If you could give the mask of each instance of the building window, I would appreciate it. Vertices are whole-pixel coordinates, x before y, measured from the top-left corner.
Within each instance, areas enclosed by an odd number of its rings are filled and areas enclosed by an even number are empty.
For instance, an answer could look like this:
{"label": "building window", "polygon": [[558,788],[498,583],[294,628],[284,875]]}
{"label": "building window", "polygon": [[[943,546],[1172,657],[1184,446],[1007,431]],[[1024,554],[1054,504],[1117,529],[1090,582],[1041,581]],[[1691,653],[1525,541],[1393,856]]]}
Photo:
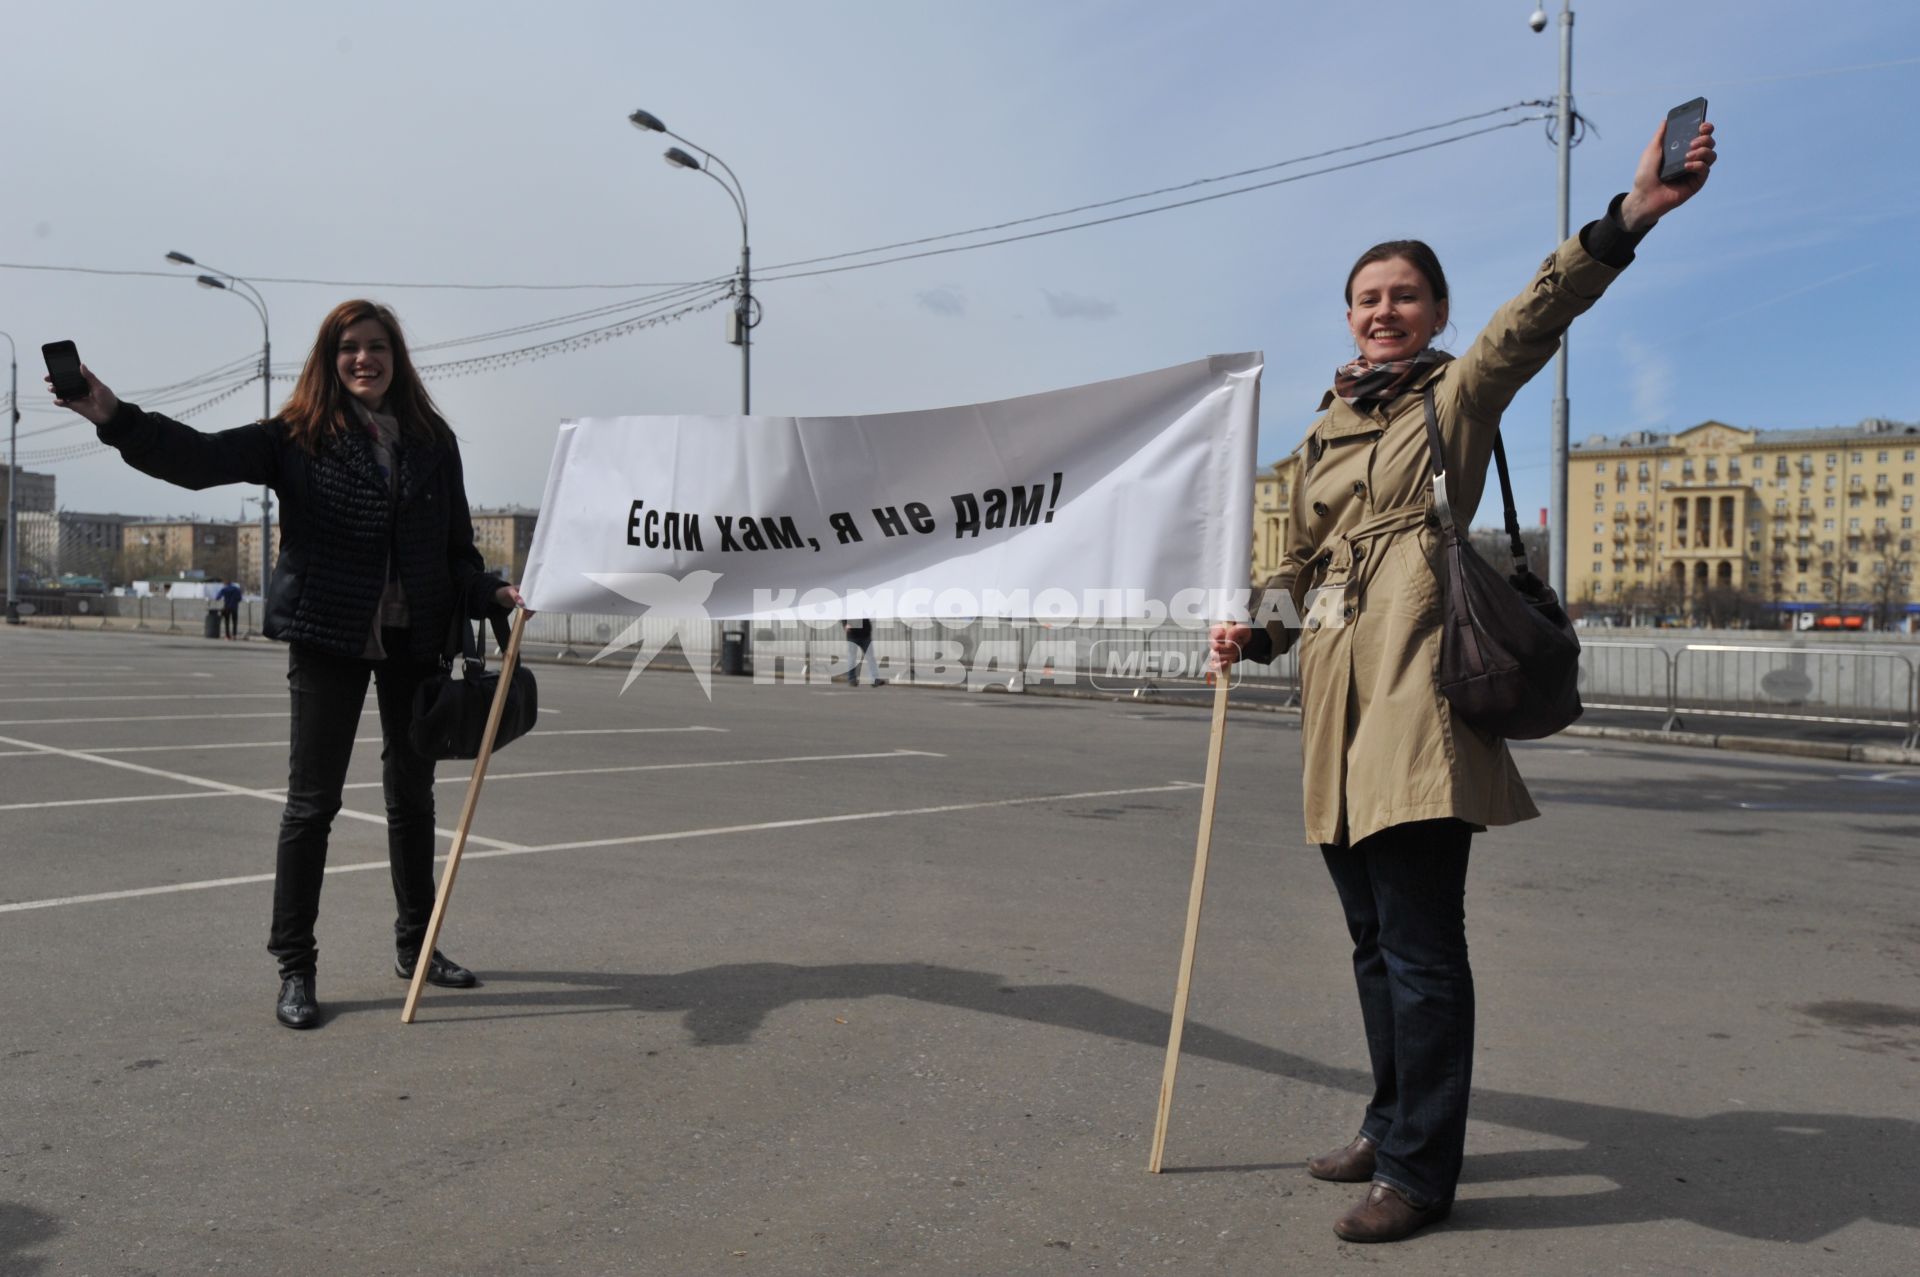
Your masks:
{"label": "building window", "polygon": [[1600,575],[1603,571],[1603,565],[1600,561],[1593,564],[1593,575]]}
{"label": "building window", "polygon": [[1600,473],[1604,473],[1607,464],[1604,461],[1596,462],[1596,472]]}
{"label": "building window", "polygon": [[1890,452],[1882,450],[1877,453],[1877,462],[1883,464],[1889,461]]}
{"label": "building window", "polygon": [[1605,483],[1600,483],[1595,485],[1595,495],[1603,497],[1605,490]]}
{"label": "building window", "polygon": [[1848,528],[1850,532],[1856,532],[1860,529],[1861,523],[1860,518],[1851,518],[1848,522]]}
{"label": "building window", "polygon": [[1829,496],[1824,499],[1824,508],[1829,509],[1835,508],[1836,504],[1836,498]]}
{"label": "building window", "polygon": [[1832,518],[1828,518],[1823,521],[1823,530],[1833,530],[1835,527],[1835,520]]}
{"label": "building window", "polygon": [[1661,472],[1665,472],[1669,470],[1672,462],[1668,459],[1662,459],[1660,462],[1659,468]]}
{"label": "building window", "polygon": [[1857,451],[1850,454],[1850,462],[1857,465],[1863,461],[1863,454]]}

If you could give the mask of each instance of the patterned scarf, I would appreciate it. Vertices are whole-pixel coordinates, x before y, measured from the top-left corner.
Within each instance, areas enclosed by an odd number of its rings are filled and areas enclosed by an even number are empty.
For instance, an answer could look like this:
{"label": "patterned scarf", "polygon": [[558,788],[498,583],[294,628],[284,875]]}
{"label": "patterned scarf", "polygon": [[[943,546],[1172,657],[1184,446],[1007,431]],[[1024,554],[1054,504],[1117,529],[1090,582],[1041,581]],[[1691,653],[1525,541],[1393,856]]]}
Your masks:
{"label": "patterned scarf", "polygon": [[1334,394],[1362,412],[1375,403],[1389,402],[1400,394],[1423,370],[1449,358],[1444,353],[1428,348],[1409,359],[1376,364],[1360,358],[1336,368]]}

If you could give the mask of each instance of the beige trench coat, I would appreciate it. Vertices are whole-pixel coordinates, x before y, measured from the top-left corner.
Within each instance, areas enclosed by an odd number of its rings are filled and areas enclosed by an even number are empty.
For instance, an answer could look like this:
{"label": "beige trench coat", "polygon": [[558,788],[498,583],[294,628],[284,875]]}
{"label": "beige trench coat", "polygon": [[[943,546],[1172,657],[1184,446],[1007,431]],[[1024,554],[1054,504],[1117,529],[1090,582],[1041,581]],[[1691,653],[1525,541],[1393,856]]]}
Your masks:
{"label": "beige trench coat", "polygon": [[1465,353],[1424,373],[1410,392],[1364,414],[1328,393],[1303,446],[1307,469],[1288,513],[1285,553],[1265,591],[1286,591],[1309,628],[1290,629],[1277,617],[1265,623],[1276,653],[1300,639],[1306,838],[1314,844],[1351,844],[1398,823],[1453,817],[1480,827],[1515,823],[1538,815],[1503,740],[1482,734],[1459,720],[1437,686],[1444,561],[1432,508],[1422,386],[1433,383],[1452,503],[1460,524],[1468,527],[1481,497],[1502,413],[1522,386],[1553,357],[1569,323],[1594,303],[1620,271],[1589,256],[1576,237],[1559,246],[1520,295],[1503,305]]}

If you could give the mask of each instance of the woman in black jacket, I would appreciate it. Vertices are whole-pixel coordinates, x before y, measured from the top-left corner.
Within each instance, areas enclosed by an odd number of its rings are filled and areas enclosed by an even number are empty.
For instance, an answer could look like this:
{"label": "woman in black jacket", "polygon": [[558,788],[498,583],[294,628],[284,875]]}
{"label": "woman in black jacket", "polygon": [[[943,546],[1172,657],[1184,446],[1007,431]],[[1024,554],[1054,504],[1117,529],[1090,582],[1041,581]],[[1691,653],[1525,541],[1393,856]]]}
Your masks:
{"label": "woman in black jacket", "polygon": [[[383,740],[383,773],[396,918],[396,974],[411,980],[435,900],[433,761],[411,750],[407,731],[414,692],[446,648],[455,618],[503,616],[522,601],[516,588],[487,572],[476,549],[457,442],[411,365],[401,328],[387,307],[358,299],[340,304],[325,319],[293,392],[276,418],[210,435],[120,400],[88,371],[89,396],[62,403],[95,424],[99,436],[140,471],[193,490],[239,482],[271,486],[281,501],[282,542],[266,601],[265,635],[290,643],[291,739],[288,794],[280,828],[270,947],[283,979],[275,1014],[285,1026],[302,1030],[317,1025],[315,923],[331,824],[341,806],[343,785],[370,674],[375,682]],[[435,950],[429,955],[428,982],[447,987],[472,987],[476,977]]]}

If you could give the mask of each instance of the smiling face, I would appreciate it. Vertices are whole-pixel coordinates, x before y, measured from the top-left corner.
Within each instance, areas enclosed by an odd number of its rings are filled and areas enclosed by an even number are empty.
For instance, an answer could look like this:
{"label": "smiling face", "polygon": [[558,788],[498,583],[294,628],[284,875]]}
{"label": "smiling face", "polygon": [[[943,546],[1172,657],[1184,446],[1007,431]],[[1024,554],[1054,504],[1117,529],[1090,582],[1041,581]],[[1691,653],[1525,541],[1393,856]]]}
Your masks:
{"label": "smiling face", "polygon": [[1432,287],[1423,273],[1408,259],[1398,257],[1367,263],[1352,278],[1347,319],[1361,356],[1374,364],[1407,359],[1425,349],[1446,325],[1448,303],[1434,300]]}
{"label": "smiling face", "polygon": [[336,373],[345,389],[368,409],[383,410],[392,379],[393,355],[391,338],[385,326],[378,319],[368,318],[357,321],[342,331],[335,355]]}

